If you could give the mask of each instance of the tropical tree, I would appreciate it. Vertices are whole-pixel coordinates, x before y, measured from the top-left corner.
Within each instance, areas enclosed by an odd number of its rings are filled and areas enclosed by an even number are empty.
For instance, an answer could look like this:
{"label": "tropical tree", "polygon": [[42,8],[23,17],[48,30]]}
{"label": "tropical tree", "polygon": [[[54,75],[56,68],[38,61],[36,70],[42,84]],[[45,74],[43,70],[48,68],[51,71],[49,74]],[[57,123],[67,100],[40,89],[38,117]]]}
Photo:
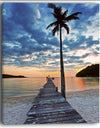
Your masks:
{"label": "tropical tree", "polygon": [[63,60],[62,45],[62,28],[66,28],[64,29],[68,32],[66,33],[69,34],[69,28],[67,24],[66,23],[66,22],[70,22],[69,21],[78,19],[80,18],[76,16],[79,14],[81,14],[81,12],[77,12],[72,14],[68,16],[66,16],[68,12],[68,10],[67,10],[63,12],[61,7],[58,7],[54,4],[50,3],[49,2],[48,7],[53,9],[55,11],[52,13],[53,15],[56,19],[56,21],[47,26],[47,30],[50,26],[51,27],[55,26],[54,27],[52,31],[52,35],[54,36],[56,32],[60,31],[60,59],[61,73],[61,93],[64,98],[66,98],[65,93],[65,83],[64,68]]}

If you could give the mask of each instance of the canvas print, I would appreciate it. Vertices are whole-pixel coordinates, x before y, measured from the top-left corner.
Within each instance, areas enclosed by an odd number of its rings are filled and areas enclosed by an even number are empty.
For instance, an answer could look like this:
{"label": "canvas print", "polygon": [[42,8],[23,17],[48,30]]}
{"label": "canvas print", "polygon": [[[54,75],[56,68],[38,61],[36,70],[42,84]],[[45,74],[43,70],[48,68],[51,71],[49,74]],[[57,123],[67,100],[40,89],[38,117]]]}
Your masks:
{"label": "canvas print", "polygon": [[97,3],[52,3],[48,3],[3,3],[2,6],[2,99],[2,123],[7,125],[12,124],[53,124],[84,123],[99,123],[99,65],[100,61],[99,56],[99,4]]}

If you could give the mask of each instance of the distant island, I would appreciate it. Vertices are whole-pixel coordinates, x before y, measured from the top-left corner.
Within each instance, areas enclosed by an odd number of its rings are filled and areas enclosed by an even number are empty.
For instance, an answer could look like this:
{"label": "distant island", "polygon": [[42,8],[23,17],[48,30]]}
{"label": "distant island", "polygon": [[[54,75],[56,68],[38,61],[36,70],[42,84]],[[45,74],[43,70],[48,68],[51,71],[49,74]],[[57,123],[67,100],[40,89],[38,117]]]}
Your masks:
{"label": "distant island", "polygon": [[16,76],[14,75],[2,74],[2,78],[27,78],[24,76],[20,75]]}
{"label": "distant island", "polygon": [[99,77],[99,64],[94,64],[92,65],[87,67],[76,74],[76,77]]}

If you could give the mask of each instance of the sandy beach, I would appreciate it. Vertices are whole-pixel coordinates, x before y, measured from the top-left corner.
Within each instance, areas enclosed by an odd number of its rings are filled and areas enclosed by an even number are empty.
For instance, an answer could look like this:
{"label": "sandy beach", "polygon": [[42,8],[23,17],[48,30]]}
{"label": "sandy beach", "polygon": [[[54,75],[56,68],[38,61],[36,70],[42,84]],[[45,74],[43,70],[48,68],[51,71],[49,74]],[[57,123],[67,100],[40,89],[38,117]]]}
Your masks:
{"label": "sandy beach", "polygon": [[[66,98],[69,103],[70,103],[72,107],[76,109],[87,122],[88,123],[98,123],[99,121],[99,90],[88,90],[90,91],[73,92],[68,92],[67,94],[67,98]],[[34,97],[35,99],[36,95],[29,95],[25,96],[17,97],[4,98],[3,103],[2,110],[2,114],[3,120],[2,118],[3,124],[23,124],[27,117],[26,115],[29,110],[34,102]]]}

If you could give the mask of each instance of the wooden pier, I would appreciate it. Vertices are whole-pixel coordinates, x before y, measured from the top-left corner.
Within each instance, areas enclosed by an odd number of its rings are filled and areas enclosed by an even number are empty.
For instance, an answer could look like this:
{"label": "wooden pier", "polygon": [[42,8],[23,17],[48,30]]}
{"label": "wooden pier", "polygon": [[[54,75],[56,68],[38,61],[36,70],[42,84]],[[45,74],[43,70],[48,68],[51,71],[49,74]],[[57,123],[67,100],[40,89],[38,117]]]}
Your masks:
{"label": "wooden pier", "polygon": [[39,93],[37,97],[35,99],[35,104],[33,104],[33,105],[27,114],[28,118],[26,119],[25,124],[47,124],[54,123],[52,124],[65,123],[86,123],[86,122],[77,111],[73,108],[72,107],[65,99],[61,94],[62,93],[59,93],[52,80],[49,78],[47,82],[43,87],[44,88],[41,88]]}

